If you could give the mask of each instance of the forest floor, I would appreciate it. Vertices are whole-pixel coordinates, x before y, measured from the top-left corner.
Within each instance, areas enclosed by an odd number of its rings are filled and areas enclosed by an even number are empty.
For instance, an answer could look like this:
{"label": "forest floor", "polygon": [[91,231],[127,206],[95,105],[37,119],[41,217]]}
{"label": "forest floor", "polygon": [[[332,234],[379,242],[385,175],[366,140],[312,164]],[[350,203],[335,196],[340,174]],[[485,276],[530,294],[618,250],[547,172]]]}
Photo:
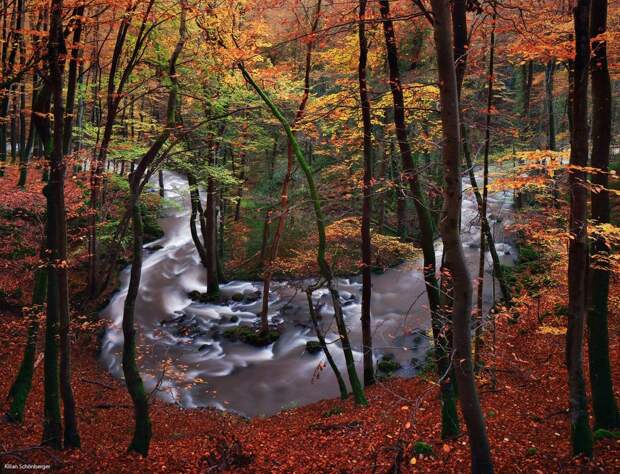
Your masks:
{"label": "forest floor", "polygon": [[[444,443],[439,438],[440,424],[436,385],[427,379],[393,379],[379,383],[367,391],[368,407],[356,407],[352,401],[326,400],[266,418],[247,419],[210,409],[184,409],[153,398],[151,411],[154,434],[148,459],[125,453],[133,430],[131,401],[122,382],[113,378],[98,362],[95,341],[83,338],[73,346],[73,378],[77,401],[82,450],[55,452],[37,447],[42,435],[42,364],[38,364],[23,426],[0,421],[0,461],[4,464],[45,464],[69,472],[314,472],[386,473],[400,456],[404,472],[464,472],[468,471],[469,453],[466,436]],[[563,336],[561,331],[541,331],[536,316],[523,315],[517,326],[501,319],[497,322],[496,351],[493,360],[487,355],[487,364],[495,367],[495,387],[489,377],[480,377],[479,386],[497,472],[609,472],[620,472],[620,440],[597,440],[594,460],[573,459],[569,454],[569,425]],[[6,394],[18,367],[25,336],[14,316],[3,314],[0,335],[0,393]],[[412,447],[417,440],[432,445],[433,455],[412,455]],[[619,360],[618,338],[612,338],[612,360]],[[620,369],[615,363],[614,382],[620,387]],[[611,335],[619,330],[617,316],[612,322]]]}
{"label": "forest floor", "polygon": [[[130,399],[122,381],[113,378],[98,361],[100,325],[81,322],[74,330],[73,377],[82,443],[81,450],[56,452],[39,446],[42,434],[43,398],[43,364],[38,359],[32,391],[22,426],[0,419],[0,466],[35,464],[66,472],[290,472],[379,473],[392,472],[396,462],[403,472],[468,472],[469,452],[466,435],[446,442],[440,440],[440,409],[432,373],[412,379],[389,378],[366,390],[370,405],[358,408],[351,400],[325,400],[265,418],[248,419],[211,409],[184,409],[152,397],[151,412],[154,434],[148,459],[125,453],[133,431],[133,413]],[[545,263],[545,275],[558,276],[537,298],[524,297],[519,301],[523,310],[516,325],[507,314],[496,317],[494,344],[489,332],[482,355],[487,369],[479,375],[478,384],[497,473],[620,472],[620,439],[598,439],[593,460],[570,457],[567,376],[564,361],[565,320],[561,306],[566,303],[565,258]],[[15,307],[5,306],[0,313],[0,398],[5,399],[21,360],[26,334],[25,322]],[[620,361],[620,340],[612,335],[620,333],[620,281],[614,280],[610,295],[610,323],[611,361]],[[0,261],[16,289],[25,286],[24,270],[20,271],[20,255],[11,254],[11,267]],[[428,443],[433,454],[415,454],[417,441]],[[615,388],[620,388],[620,365],[612,363]],[[9,217],[0,217],[2,226],[10,225]],[[0,410],[8,408],[3,400]]]}

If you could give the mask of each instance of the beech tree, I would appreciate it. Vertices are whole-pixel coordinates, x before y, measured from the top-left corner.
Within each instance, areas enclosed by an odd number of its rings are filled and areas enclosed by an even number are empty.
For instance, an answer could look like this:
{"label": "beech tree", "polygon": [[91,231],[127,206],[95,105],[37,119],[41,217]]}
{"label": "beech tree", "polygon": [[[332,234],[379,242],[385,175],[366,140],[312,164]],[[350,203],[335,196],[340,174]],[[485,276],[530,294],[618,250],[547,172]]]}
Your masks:
{"label": "beech tree", "polygon": [[437,58],[443,140],[441,152],[444,169],[444,201],[440,229],[444,248],[445,260],[444,265],[449,272],[453,289],[452,300],[453,343],[455,352],[454,366],[458,385],[458,394],[463,417],[467,426],[471,453],[472,473],[493,472],[493,468],[485,425],[481,409],[474,377],[471,350],[471,339],[470,318],[472,307],[472,284],[465,260],[459,231],[460,223],[459,215],[461,206],[460,149],[461,144],[460,133],[458,96],[449,5],[447,0],[432,0],[434,35]]}
{"label": "beech tree", "polygon": [[590,45],[589,20],[590,4],[589,0],[579,0],[573,11],[574,17],[575,53],[572,91],[572,117],[570,165],[569,175],[570,197],[570,218],[569,229],[570,233],[568,261],[568,328],[566,336],[566,359],[568,375],[571,427],[571,442],[574,455],[592,456],[593,442],[589,422],[583,367],[583,342],[587,291],[586,282],[588,249],[587,244],[587,203],[586,172],[584,168],[588,165],[588,135],[587,116],[588,66],[590,59]]}
{"label": "beech tree", "polygon": [[[608,308],[610,272],[606,259],[611,251],[610,245],[602,234],[598,233],[590,247],[588,330],[589,367],[595,428],[616,429],[620,426],[620,416],[615,398],[611,374],[609,351],[608,320]],[[593,169],[592,180],[593,188],[591,194],[591,219],[595,225],[604,225],[610,223],[609,168],[612,116],[611,84],[607,62],[607,42],[599,36],[606,32],[607,16],[607,0],[592,0],[590,15],[590,34],[593,39],[592,44],[593,60],[589,63],[592,83],[592,140],[591,165]]]}

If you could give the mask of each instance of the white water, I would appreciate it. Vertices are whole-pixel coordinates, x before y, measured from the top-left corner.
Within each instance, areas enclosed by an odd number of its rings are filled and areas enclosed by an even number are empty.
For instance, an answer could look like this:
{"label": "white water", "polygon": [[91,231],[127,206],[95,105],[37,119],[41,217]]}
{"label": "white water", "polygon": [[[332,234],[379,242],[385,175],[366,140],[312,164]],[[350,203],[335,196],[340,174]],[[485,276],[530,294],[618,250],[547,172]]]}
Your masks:
{"label": "white water", "polygon": [[[228,297],[241,293],[247,296],[244,302],[229,301],[226,305],[202,304],[191,300],[186,294],[192,290],[205,291],[205,273],[191,238],[189,228],[189,193],[185,179],[175,174],[165,172],[166,197],[175,201],[178,205],[169,207],[160,222],[166,235],[145,247],[163,246],[160,250],[146,250],[135,316],[138,331],[139,363],[147,389],[152,390],[159,381],[159,396],[186,407],[210,406],[238,412],[250,416],[269,415],[284,409],[338,396],[337,384],[329,365],[317,374],[317,368],[324,363],[323,353],[312,355],[305,352],[306,341],[316,339],[310,322],[305,294],[297,290],[294,282],[273,284],[270,298],[270,317],[273,322],[281,322],[283,332],[279,340],[269,347],[258,349],[239,342],[231,342],[217,335],[226,329],[241,324],[251,325],[256,323],[262,300],[252,301],[260,286],[257,282],[234,281],[220,287],[222,294]],[[414,376],[416,371],[411,362],[412,358],[422,362],[430,346],[429,335],[430,321],[420,261],[408,262],[373,277],[372,303],[371,307],[375,360],[383,354],[393,354],[403,367],[395,375]],[[121,287],[100,315],[111,322],[102,344],[102,361],[114,376],[122,377],[121,356],[123,339],[121,325],[123,309],[129,278],[129,267],[121,273]],[[338,280],[345,316],[361,377],[360,284],[356,278]],[[462,212],[462,238],[472,277],[478,274],[480,231],[477,208],[472,192],[465,191]],[[506,264],[513,261],[510,245],[505,242],[502,230],[510,213],[511,193],[494,193],[489,195],[489,216],[496,233],[498,252]],[[321,302],[322,325],[329,342],[336,339],[333,311],[325,292],[316,291],[315,302]],[[331,351],[346,379],[343,356],[338,344],[330,344]],[[493,299],[492,278],[490,274],[485,279],[485,306],[489,307]],[[439,243],[436,247],[438,263],[442,257]],[[487,252],[487,270],[492,265]],[[464,189],[469,189],[468,180],[464,180]]]}

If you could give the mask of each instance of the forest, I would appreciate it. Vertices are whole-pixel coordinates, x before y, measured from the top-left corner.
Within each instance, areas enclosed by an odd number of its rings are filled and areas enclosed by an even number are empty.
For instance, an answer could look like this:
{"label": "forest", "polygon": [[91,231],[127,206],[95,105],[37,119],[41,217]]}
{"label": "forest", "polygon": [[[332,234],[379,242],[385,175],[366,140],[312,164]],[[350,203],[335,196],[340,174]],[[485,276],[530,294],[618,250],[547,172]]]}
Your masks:
{"label": "forest", "polygon": [[0,471],[267,473],[620,473],[620,181],[620,2],[601,0],[0,0]]}

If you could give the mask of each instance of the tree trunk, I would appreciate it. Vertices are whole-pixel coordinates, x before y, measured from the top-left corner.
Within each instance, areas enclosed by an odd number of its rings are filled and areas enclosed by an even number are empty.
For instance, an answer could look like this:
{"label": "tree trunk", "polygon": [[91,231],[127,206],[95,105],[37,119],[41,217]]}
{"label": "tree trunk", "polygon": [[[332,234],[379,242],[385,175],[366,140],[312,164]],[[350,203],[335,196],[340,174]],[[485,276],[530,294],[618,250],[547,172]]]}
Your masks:
{"label": "tree trunk", "polygon": [[[280,240],[283,233],[288,215],[288,190],[292,174],[293,156],[293,147],[289,141],[287,148],[287,170],[282,185],[280,196],[280,212],[268,259],[264,268],[265,272],[263,279],[263,294],[261,314],[262,330],[264,331],[268,330],[267,316],[268,314],[268,304],[271,280],[273,275],[273,261],[277,258]],[[318,0],[315,11],[310,33],[312,39],[307,43],[305,61],[304,90],[294,119],[290,127],[294,129],[296,125],[303,116],[309,95],[310,89],[310,78],[312,54],[314,45],[314,34],[317,30],[321,13],[321,8],[322,0]],[[274,142],[274,161],[277,143],[277,136]]]}
{"label": "tree trunk", "polygon": [[28,330],[27,340],[21,364],[18,373],[14,382],[10,389],[8,398],[12,401],[10,407],[6,414],[9,421],[23,422],[26,402],[32,386],[32,379],[34,373],[39,325],[38,318],[46,299],[47,283],[47,272],[43,269],[37,268],[34,275],[34,284],[32,300],[32,304],[28,311],[28,315],[31,319]]}
{"label": "tree trunk", "polygon": [[362,294],[361,317],[363,358],[364,366],[364,385],[368,386],[374,383],[374,367],[372,345],[371,310],[371,268],[372,256],[370,227],[372,210],[371,206],[372,180],[372,149],[370,100],[369,102],[366,75],[368,48],[365,30],[365,20],[367,0],[360,0],[359,7],[358,35],[360,48],[358,74],[359,89],[363,126],[363,152],[364,164],[363,187],[363,203],[361,235],[362,269]]}
{"label": "tree trunk", "polygon": [[190,217],[190,230],[191,236],[200,258],[201,263],[205,269],[208,268],[206,251],[204,246],[200,239],[197,229],[196,223],[196,219],[203,214],[198,185],[195,176],[189,170],[187,173],[187,177],[190,193],[191,212]]}
{"label": "tree trunk", "polygon": [[[394,108],[394,123],[403,166],[403,174],[410,187],[410,191],[414,201],[420,227],[420,239],[424,260],[424,275],[431,316],[437,364],[438,376],[441,382],[442,424],[442,437],[447,438],[458,434],[458,420],[451,378],[445,375],[448,373],[450,352],[449,342],[445,336],[447,329],[444,319],[440,313],[440,305],[439,290],[436,274],[436,267],[432,220],[413,161],[412,154],[405,123],[404,101],[399,69],[395,35],[392,21],[390,15],[389,0],[380,0],[380,9],[383,25],[387,53],[390,78],[390,86],[393,98]],[[454,58],[451,50],[450,57]]]}
{"label": "tree trunk", "polygon": [[[217,268],[217,251],[216,247],[217,243],[216,232],[216,207],[215,202],[217,198],[217,193],[215,181],[210,175],[207,180],[207,198],[205,210],[205,226],[206,234],[204,243],[205,247],[207,263],[207,293],[209,297],[215,299],[219,294],[219,282]],[[209,165],[214,165],[214,152],[213,143],[209,148]]]}
{"label": "tree trunk", "polygon": [[483,188],[481,205],[479,209],[480,213],[481,226],[480,239],[480,251],[478,281],[477,294],[477,309],[476,313],[478,320],[475,325],[474,356],[475,354],[474,366],[475,370],[479,367],[481,346],[482,328],[484,323],[483,308],[483,299],[485,268],[485,260],[486,248],[484,227],[482,223],[483,220],[487,221],[488,173],[489,175],[489,157],[491,136],[490,132],[491,124],[491,116],[493,104],[494,59],[495,49],[495,31],[496,13],[494,12],[492,19],[492,28],[490,38],[490,44],[488,74],[487,87],[487,107],[486,111],[483,172]]}
{"label": "tree trunk", "polygon": [[547,148],[555,152],[557,148],[556,143],[555,118],[554,109],[554,97],[553,88],[555,69],[555,60],[552,59],[547,63],[545,71],[545,91],[547,107],[547,130],[548,134],[547,141]]}
{"label": "tree trunk", "polygon": [[487,435],[479,400],[472,367],[470,317],[472,306],[472,284],[465,260],[459,231],[459,218],[461,205],[460,152],[460,134],[458,94],[453,48],[452,33],[450,25],[450,9],[448,0],[431,0],[432,10],[434,14],[434,33],[439,79],[441,114],[443,133],[442,159],[444,166],[444,199],[440,229],[444,246],[445,264],[452,277],[453,300],[452,311],[455,372],[458,384],[458,391],[463,417],[467,426],[471,453],[472,473],[491,473],[493,469]]}
{"label": "tree trunk", "polygon": [[136,360],[136,331],[134,323],[135,304],[139,290],[142,266],[142,251],[143,239],[142,218],[140,208],[140,194],[150,175],[147,170],[153,170],[158,165],[155,161],[171,132],[177,125],[176,115],[178,96],[178,83],[176,63],[186,41],[186,15],[185,6],[181,2],[181,9],[179,29],[179,38],[168,63],[168,78],[170,82],[166,115],[168,120],[164,129],[138,163],[130,178],[130,186],[131,194],[128,210],[131,214],[133,229],[133,253],[130,279],[124,306],[122,327],[124,337],[122,362],[126,385],[134,406],[135,427],[132,440],[127,450],[138,452],[144,456],[148,454],[152,431],[149,413],[148,400]]}
{"label": "tree trunk", "polygon": [[[592,456],[593,441],[589,423],[583,368],[583,341],[586,306],[586,280],[588,253],[587,242],[587,195],[586,184],[587,174],[582,168],[572,168],[569,175],[570,198],[570,218],[569,229],[571,237],[569,241],[568,286],[569,299],[568,318],[568,328],[566,338],[566,360],[568,371],[572,450],[574,455]],[[570,161],[571,167],[585,167],[588,163],[588,136],[587,113],[588,64],[590,59],[589,12],[590,0],[579,0],[574,10],[575,42],[574,83],[572,91],[573,121]]]}
{"label": "tree trunk", "polygon": [[125,301],[122,326],[124,339],[122,359],[123,369],[126,384],[134,405],[135,430],[128,451],[134,451],[146,456],[148,452],[152,429],[149,415],[148,400],[136,361],[136,330],[134,324],[135,303],[137,296],[141,277],[143,236],[142,231],[142,222],[139,201],[139,181],[135,183],[137,176],[133,176],[131,201],[129,206],[131,210],[133,226],[133,254],[129,287]]}
{"label": "tree trunk", "polygon": [[[604,238],[598,236],[591,245],[590,288],[590,304],[588,314],[588,339],[590,380],[595,421],[595,427],[616,431],[620,426],[620,416],[614,394],[609,357],[608,308],[610,269],[604,261],[605,257],[611,253],[611,248]],[[608,177],[611,136],[612,110],[611,84],[607,62],[606,41],[598,39],[592,42],[594,58],[591,64],[592,92],[592,140],[591,165],[594,170],[592,177],[592,184],[600,188],[595,192],[591,192],[591,218],[594,224],[606,224],[610,222],[609,178]],[[607,0],[592,0],[590,16],[590,33],[593,38],[606,32]]]}
{"label": "tree trunk", "polygon": [[[505,305],[512,306],[512,295],[503,270],[495,245],[495,240],[489,223],[486,214],[482,212],[482,204],[483,200],[476,180],[467,129],[464,120],[462,107],[459,107],[462,148],[470,180],[481,218],[481,225],[483,234],[492,258],[494,276],[498,280]],[[456,63],[457,85],[457,91],[460,101],[463,78],[466,70],[468,46],[466,17],[465,0],[456,0],[452,13],[455,58],[460,58]]]}
{"label": "tree trunk", "polygon": [[305,158],[290,126],[280,111],[246,71],[242,64],[238,65],[244,77],[255,90],[284,128],[298,162],[303,171],[306,178],[315,213],[319,243],[317,251],[317,261],[320,272],[325,281],[329,291],[334,309],[334,317],[339,333],[353,395],[356,403],[360,405],[366,405],[367,401],[365,397],[363,387],[357,375],[355,364],[339,297],[338,291],[334,286],[332,269],[326,259],[326,238],[324,218],[321,206],[321,201],[317,192],[312,171]]}
{"label": "tree trunk", "polygon": [[327,360],[336,377],[340,392],[340,396],[342,400],[346,399],[348,395],[348,390],[341,373],[330,352],[318,322],[318,317],[316,313],[316,310],[312,301],[312,295],[313,291],[311,287],[306,290],[309,311],[312,323],[320,345]]}

